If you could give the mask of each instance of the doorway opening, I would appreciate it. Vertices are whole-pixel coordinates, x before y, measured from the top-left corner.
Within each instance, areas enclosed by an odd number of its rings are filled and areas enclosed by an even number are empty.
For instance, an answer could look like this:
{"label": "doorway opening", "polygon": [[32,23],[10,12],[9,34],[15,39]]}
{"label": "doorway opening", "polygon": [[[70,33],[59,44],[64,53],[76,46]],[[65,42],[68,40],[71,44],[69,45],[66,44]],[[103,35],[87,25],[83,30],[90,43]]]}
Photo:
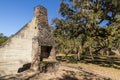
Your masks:
{"label": "doorway opening", "polygon": [[51,53],[52,46],[41,46],[41,57],[44,58],[48,58],[50,55],[50,51]]}

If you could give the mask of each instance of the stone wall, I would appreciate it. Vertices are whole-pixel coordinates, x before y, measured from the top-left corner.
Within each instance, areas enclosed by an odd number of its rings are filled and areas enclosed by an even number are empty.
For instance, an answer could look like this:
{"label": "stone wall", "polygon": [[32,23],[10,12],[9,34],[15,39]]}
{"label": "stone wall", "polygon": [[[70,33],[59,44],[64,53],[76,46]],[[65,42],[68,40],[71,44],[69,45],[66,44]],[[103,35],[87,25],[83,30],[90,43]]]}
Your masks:
{"label": "stone wall", "polygon": [[0,74],[2,75],[6,74],[10,74],[17,73],[18,69],[19,68],[23,66],[23,64],[29,63],[31,62],[31,58],[32,42],[32,38],[37,35],[38,30],[36,29],[35,28],[35,18],[33,18],[28,24],[24,26],[22,30],[21,30],[9,39],[0,49]]}
{"label": "stone wall", "polygon": [[[40,6],[38,6],[34,8],[34,18],[29,22],[20,30],[14,35],[12,37],[11,36],[7,42],[6,42],[1,46],[0,47],[0,75],[5,75],[12,74],[16,74],[19,68],[21,68],[24,64],[31,63],[32,61],[32,39],[37,36],[38,36],[38,33],[40,36],[40,29],[38,29],[42,26],[43,27],[48,27],[47,15],[47,11],[44,7]],[[53,53],[53,52],[54,51],[50,52]],[[48,28],[47,29],[48,31]]]}

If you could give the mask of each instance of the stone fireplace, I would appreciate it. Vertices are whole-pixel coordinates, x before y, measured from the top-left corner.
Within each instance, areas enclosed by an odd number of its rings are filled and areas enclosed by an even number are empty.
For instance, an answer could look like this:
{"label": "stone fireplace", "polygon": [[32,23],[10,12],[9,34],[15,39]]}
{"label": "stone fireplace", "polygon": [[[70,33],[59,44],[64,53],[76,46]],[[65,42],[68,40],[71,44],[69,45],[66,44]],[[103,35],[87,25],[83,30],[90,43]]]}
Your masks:
{"label": "stone fireplace", "polygon": [[47,13],[47,9],[44,7],[40,5],[39,5],[34,8],[34,16],[30,22],[29,22],[16,33],[12,36],[1,46],[0,47],[0,75],[4,76],[5,75],[14,74],[22,72],[26,70],[31,69],[35,71],[37,70],[37,71],[41,69],[41,63],[45,60],[43,59],[47,59],[49,63],[50,61],[52,62],[56,61],[55,57],[54,42],[53,38],[51,34],[51,31],[48,24]]}

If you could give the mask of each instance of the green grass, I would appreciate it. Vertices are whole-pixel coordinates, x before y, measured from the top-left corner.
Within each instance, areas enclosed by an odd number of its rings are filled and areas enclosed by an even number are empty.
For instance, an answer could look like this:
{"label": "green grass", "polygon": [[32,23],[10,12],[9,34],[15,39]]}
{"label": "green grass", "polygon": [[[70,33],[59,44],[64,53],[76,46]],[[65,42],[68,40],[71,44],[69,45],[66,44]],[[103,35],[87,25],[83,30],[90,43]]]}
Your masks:
{"label": "green grass", "polygon": [[120,69],[120,57],[108,56],[110,57],[106,56],[95,56],[93,61],[91,58],[91,56],[87,55],[89,56],[82,56],[80,60],[79,61],[73,56],[65,56],[67,57],[61,56],[57,56],[57,60],[59,61],[71,63],[82,63],[89,64],[90,63],[105,67],[110,67],[118,69]]}

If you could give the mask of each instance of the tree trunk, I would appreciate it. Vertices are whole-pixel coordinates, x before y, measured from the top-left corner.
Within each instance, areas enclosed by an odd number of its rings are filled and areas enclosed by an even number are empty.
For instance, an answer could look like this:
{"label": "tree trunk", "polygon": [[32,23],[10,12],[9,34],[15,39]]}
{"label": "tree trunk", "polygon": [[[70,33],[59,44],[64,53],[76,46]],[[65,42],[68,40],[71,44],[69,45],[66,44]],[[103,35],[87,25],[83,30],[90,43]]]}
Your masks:
{"label": "tree trunk", "polygon": [[94,59],[93,55],[91,51],[91,46],[89,49],[92,60],[94,61]]}

